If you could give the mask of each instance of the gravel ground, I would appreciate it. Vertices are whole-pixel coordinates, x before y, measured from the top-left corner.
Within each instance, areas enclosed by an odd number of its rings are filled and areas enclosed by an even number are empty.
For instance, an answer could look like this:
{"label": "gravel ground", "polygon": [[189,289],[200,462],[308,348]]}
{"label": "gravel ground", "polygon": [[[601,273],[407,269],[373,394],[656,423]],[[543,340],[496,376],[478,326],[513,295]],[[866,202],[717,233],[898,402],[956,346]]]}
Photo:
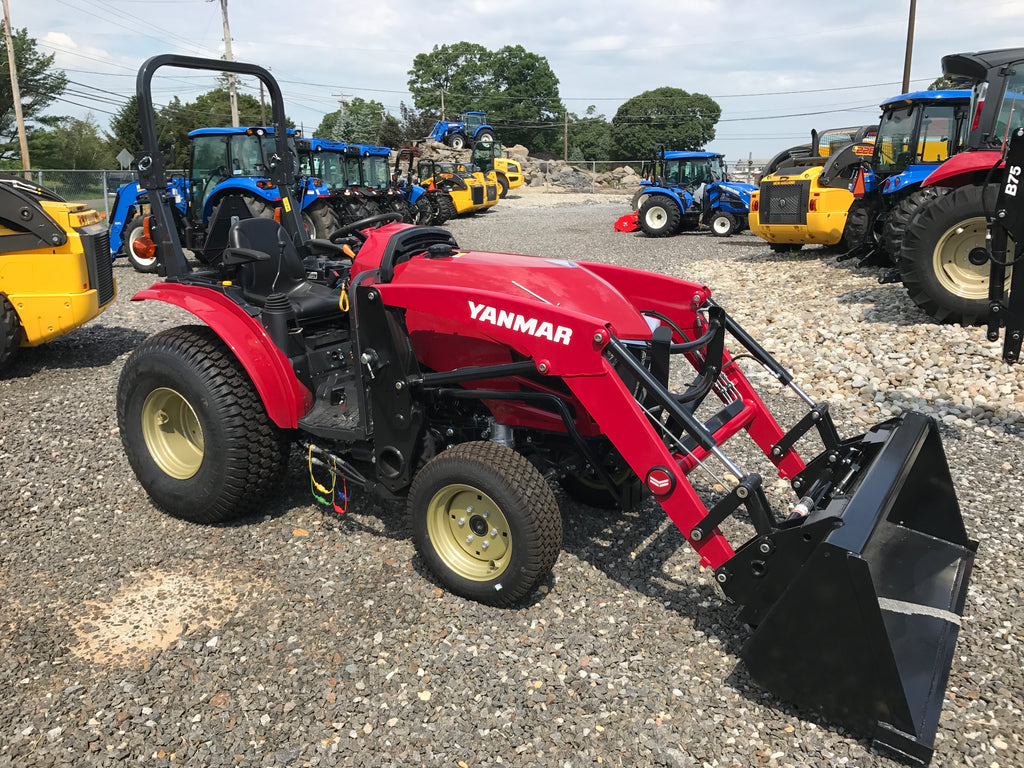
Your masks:
{"label": "gravel ground", "polygon": [[[116,429],[113,393],[127,353],[148,334],[190,319],[175,308],[127,300],[152,280],[116,262],[120,296],[110,310],[78,332],[24,354],[0,376],[0,585],[7,594],[0,617],[0,766],[186,765],[201,766],[786,766],[895,766],[839,727],[758,691],[736,659],[747,633],[676,529],[650,501],[630,515],[584,509],[559,496],[567,522],[564,548],[552,577],[530,604],[516,610],[490,609],[439,590],[415,557],[402,511],[357,495],[344,517],[313,504],[301,461],[294,457],[285,491],[238,525],[208,528],[183,523],[154,510],[125,462]],[[830,401],[844,435],[911,407],[938,417],[967,527],[980,547],[936,742],[933,766],[1024,766],[1024,682],[1020,487],[1022,407],[1021,371],[1004,367],[980,330],[930,325],[897,285],[878,285],[877,270],[855,268],[815,249],[778,256],[749,234],[722,240],[695,233],[660,241],[611,231],[629,198],[523,191],[488,212],[449,225],[462,246],[619,263],[699,280],[713,287],[720,302],[795,373],[807,392]],[[794,399],[779,394],[770,401],[789,419],[798,413]]]}

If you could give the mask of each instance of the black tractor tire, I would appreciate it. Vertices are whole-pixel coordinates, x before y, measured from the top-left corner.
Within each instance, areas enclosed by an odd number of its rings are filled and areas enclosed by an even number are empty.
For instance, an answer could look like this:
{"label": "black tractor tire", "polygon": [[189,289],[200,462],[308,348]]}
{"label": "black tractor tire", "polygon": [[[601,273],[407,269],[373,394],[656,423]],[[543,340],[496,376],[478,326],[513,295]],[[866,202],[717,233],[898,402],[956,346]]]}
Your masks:
{"label": "black tractor tire", "polygon": [[276,488],[285,471],[289,446],[283,432],[271,422],[252,382],[230,349],[212,330],[204,326],[180,326],[150,336],[132,352],[121,373],[117,394],[117,415],[122,444],[138,480],[157,506],[173,516],[196,523],[216,524],[254,513]]}
{"label": "black tractor tire", "polygon": [[917,190],[901,199],[899,203],[890,210],[883,225],[881,239],[885,250],[894,263],[898,265],[901,254],[903,239],[907,227],[920,210],[924,206],[937,197],[950,191],[947,187],[926,187]]}
{"label": "black tractor tire", "polygon": [[678,204],[668,196],[659,194],[650,196],[641,206],[638,213],[638,222],[641,228],[648,237],[665,237],[673,235],[679,230],[682,219],[682,212]]}
{"label": "black tractor tire", "polygon": [[[565,475],[558,479],[558,483],[568,496],[579,503],[598,509],[623,509],[629,511],[636,507],[645,495],[645,486],[631,469],[611,470],[610,474],[617,493],[614,493],[599,481],[591,468],[589,472],[571,475]],[[625,505],[620,503],[619,494],[625,493]]]}
{"label": "black tractor tire", "polygon": [[959,188],[926,202],[908,225],[903,238],[899,268],[902,281],[914,303],[937,322],[967,326],[980,324],[986,320],[988,312],[989,265],[984,259],[987,229],[986,214],[994,213],[998,185],[978,186],[972,185]]}
{"label": "black tractor tire", "polygon": [[253,218],[274,218],[275,206],[270,202],[260,197],[250,194],[243,194],[242,197]]}
{"label": "black tractor tire", "polygon": [[466,148],[466,138],[460,134],[455,134],[449,138],[448,143],[450,147],[457,150],[461,150]]}
{"label": "black tractor tire", "polygon": [[642,187],[633,194],[631,201],[631,207],[633,211],[638,211],[640,204],[640,199],[645,193],[646,195],[646,190]]}
{"label": "black tractor tire", "polygon": [[539,471],[521,454],[494,442],[472,442],[460,444],[431,459],[415,476],[408,500],[408,513],[415,545],[429,570],[450,592],[489,605],[504,607],[519,604],[550,573],[562,547],[562,518],[553,492]]}
{"label": "black tractor tire", "polygon": [[386,204],[386,210],[397,213],[401,215],[400,221],[404,223],[412,223],[412,214],[411,207],[405,197],[390,197]]}
{"label": "black tractor tire", "polygon": [[437,199],[437,224],[442,224],[457,217],[458,213],[453,200],[449,194],[445,192],[440,194]]}
{"label": "black tractor tire", "polygon": [[737,223],[735,217],[727,212],[718,211],[712,213],[708,219],[709,228],[713,235],[719,237],[727,237],[733,234],[737,231]]}
{"label": "black tractor tire", "polygon": [[19,317],[13,306],[4,295],[0,295],[0,369],[11,360],[20,347],[22,328]]}
{"label": "black tractor tire", "polygon": [[337,214],[329,204],[323,201],[318,201],[311,204],[302,210],[302,219],[310,238],[326,239],[342,225]]}
{"label": "black tractor tire", "polygon": [[499,198],[504,199],[507,195],[510,188],[508,180],[504,174],[498,173],[497,176],[497,180],[499,188]]}
{"label": "black tractor tire", "polygon": [[427,226],[436,224],[437,212],[436,202],[428,192],[419,197],[410,209],[410,221],[414,224]]}
{"label": "black tractor tire", "polygon": [[139,273],[156,273],[159,265],[156,257],[148,258],[142,258],[135,254],[132,248],[133,242],[144,235],[144,216],[136,215],[124,227],[122,231],[122,248],[131,265]]}
{"label": "black tractor tire", "polygon": [[862,199],[855,199],[848,210],[846,222],[842,236],[835,247],[840,252],[867,251],[874,247],[874,225],[880,209],[879,205],[875,202]]}
{"label": "black tractor tire", "polygon": [[494,143],[495,138],[493,133],[489,130],[485,130],[478,133],[474,140],[474,143]]}

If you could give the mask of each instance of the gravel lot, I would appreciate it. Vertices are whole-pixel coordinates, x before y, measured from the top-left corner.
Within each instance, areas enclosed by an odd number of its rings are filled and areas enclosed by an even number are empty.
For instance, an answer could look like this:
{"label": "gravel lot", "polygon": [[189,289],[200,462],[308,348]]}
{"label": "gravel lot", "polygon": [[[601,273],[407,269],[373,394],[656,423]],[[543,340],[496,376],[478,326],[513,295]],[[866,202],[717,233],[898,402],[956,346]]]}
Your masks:
{"label": "gravel lot", "polygon": [[[578,508],[562,496],[566,539],[552,578],[531,603],[517,610],[495,610],[454,597],[437,587],[414,556],[402,511],[358,495],[343,518],[313,503],[302,461],[294,456],[284,493],[238,525],[210,528],[189,525],[157,512],[137,484],[122,453],[113,407],[117,378],[129,351],[150,332],[190,320],[171,307],[127,301],[151,280],[116,262],[119,297],[111,309],[78,332],[21,355],[0,377],[0,585],[7,595],[0,617],[0,766],[307,766],[861,766],[895,766],[834,725],[758,691],[736,659],[747,633],[679,533],[650,501],[631,515]],[[720,302],[796,374],[806,391],[831,403],[844,435],[911,407],[938,417],[967,527],[980,547],[936,743],[933,766],[1024,766],[1024,628],[1020,467],[1024,458],[1022,372],[1004,367],[981,330],[930,325],[897,285],[877,284],[878,269],[859,269],[815,249],[777,256],[750,234],[721,239],[696,233],[659,241],[611,231],[629,198],[518,191],[492,211],[449,225],[461,246],[613,262],[695,279],[713,287]],[[791,397],[772,397],[787,419],[798,413]]]}

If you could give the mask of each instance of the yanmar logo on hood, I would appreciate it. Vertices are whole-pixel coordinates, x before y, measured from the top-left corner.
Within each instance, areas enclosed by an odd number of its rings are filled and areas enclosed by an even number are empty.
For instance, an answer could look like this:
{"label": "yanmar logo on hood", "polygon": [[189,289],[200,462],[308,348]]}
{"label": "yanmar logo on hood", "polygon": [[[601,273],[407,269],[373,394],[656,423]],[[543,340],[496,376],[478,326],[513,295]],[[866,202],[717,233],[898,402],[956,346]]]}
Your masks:
{"label": "yanmar logo on hood", "polygon": [[479,304],[469,301],[469,310],[472,319],[483,323],[487,323],[539,338],[544,338],[551,341],[568,345],[571,339],[572,329],[561,325],[556,326],[550,322],[539,320],[535,318],[528,318],[521,314],[498,309],[484,304]]}

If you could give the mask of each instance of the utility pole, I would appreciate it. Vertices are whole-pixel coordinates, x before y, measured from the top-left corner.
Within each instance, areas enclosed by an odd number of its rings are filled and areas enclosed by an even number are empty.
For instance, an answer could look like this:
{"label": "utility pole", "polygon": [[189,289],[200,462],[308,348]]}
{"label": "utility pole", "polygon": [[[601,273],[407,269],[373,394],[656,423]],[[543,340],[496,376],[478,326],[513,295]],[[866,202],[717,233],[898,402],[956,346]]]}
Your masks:
{"label": "utility pole", "polygon": [[568,115],[567,110],[564,114],[564,124],[563,147],[563,159],[566,163],[568,160]]}
{"label": "utility pole", "polygon": [[266,126],[265,104],[264,87],[262,79],[261,78],[259,82],[260,92],[260,126]]}
{"label": "utility pole", "polygon": [[912,55],[914,33],[916,9],[916,0],[910,0],[908,28],[907,37],[905,59],[902,87],[902,93],[909,92]]}
{"label": "utility pole", "polygon": [[[227,8],[227,4],[228,0],[220,0],[222,15],[225,52],[225,59],[233,62],[233,58]],[[236,76],[232,73],[228,73],[228,84],[231,110],[232,122],[232,127],[239,127],[239,118],[236,85]]]}
{"label": "utility pole", "polygon": [[441,102],[441,110],[440,120],[443,121],[445,120],[445,108],[444,101],[445,91],[443,88],[440,90]]}
{"label": "utility pole", "polygon": [[9,12],[8,0],[2,0],[4,16],[4,27],[6,38],[13,102],[19,137],[21,157],[26,180],[31,178],[29,173],[30,165],[29,152],[21,104],[13,40],[12,36]]}

